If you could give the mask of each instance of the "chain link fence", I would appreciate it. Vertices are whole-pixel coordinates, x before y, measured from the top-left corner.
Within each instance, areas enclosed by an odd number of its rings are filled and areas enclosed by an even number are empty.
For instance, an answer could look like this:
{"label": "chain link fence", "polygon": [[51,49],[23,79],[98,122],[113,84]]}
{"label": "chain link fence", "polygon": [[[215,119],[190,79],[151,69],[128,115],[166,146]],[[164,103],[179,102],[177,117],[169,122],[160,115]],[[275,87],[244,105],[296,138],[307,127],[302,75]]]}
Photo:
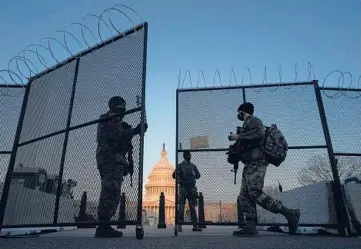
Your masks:
{"label": "chain link fence", "polygon": [[[20,130],[15,134],[12,122],[9,126],[10,132],[4,135],[7,139],[15,137],[15,149],[10,160],[7,177],[4,181],[4,191],[0,208],[2,227],[77,225],[82,196],[86,193],[86,219],[81,221],[97,224],[97,209],[101,186],[95,156],[97,146],[96,137],[98,123],[102,122],[99,117],[108,111],[108,102],[111,97],[117,95],[121,96],[127,101],[127,113],[124,120],[134,128],[140,123],[144,124],[145,114],[145,79],[147,36],[147,22],[135,27],[121,35],[111,38],[103,43],[83,52],[59,65],[30,79],[24,98],[24,106],[19,119]],[[139,136],[135,136],[132,141],[133,147],[134,172],[131,183],[130,175],[125,177],[122,189],[126,197],[126,224],[137,224],[141,222],[142,183],[143,175],[143,142],[144,132]],[[111,223],[117,225],[119,213],[119,205]],[[19,104],[17,99],[17,109],[13,112],[20,115]],[[7,100],[6,105],[14,105]],[[3,122],[10,122],[5,117]],[[2,115],[8,115],[7,111]]]}
{"label": "chain link fence", "polygon": [[0,197],[1,197],[2,192],[9,162],[13,145],[13,141],[16,131],[20,112],[23,100],[25,90],[25,86],[19,85],[12,85],[4,84],[0,86]]}
{"label": "chain link fence", "polygon": [[353,229],[361,236],[360,224],[361,220],[361,141],[360,137],[361,131],[361,103],[360,99],[361,95],[361,89],[343,89],[341,92],[339,89],[325,88],[321,91],[322,95],[326,114],[333,146],[334,154],[337,160],[337,167],[340,179],[343,184],[343,189],[345,196],[347,208]]}
{"label": "chain link fence", "polygon": [[[330,125],[331,138],[336,140],[335,148],[339,148],[336,132],[342,132],[333,127],[341,122],[356,134],[361,134],[355,130],[360,119],[360,108],[357,109],[357,118],[350,114],[350,110],[343,111],[343,118],[334,115],[328,105],[332,107],[333,99],[321,97],[325,90],[321,92],[316,81],[311,82],[270,85],[239,86],[204,88],[184,89],[177,89],[176,148],[176,166],[183,160],[182,151],[189,150],[192,154],[192,162],[196,164],[201,174],[201,178],[197,182],[198,191],[204,195],[204,203],[205,223],[217,225],[237,225],[239,218],[237,212],[237,199],[239,195],[241,186],[242,164],[238,171],[236,185],[233,181],[234,173],[230,170],[234,167],[227,162],[227,153],[230,143],[227,138],[230,132],[236,133],[236,126],[242,126],[237,117],[236,110],[241,103],[250,102],[255,105],[255,116],[259,117],[265,125],[276,124],[285,136],[289,146],[287,158],[280,167],[269,165],[264,185],[264,192],[268,193],[280,200],[289,208],[297,208],[301,210],[300,226],[310,226],[333,227],[343,229],[346,225],[340,223],[340,214],[344,212],[344,205],[335,188],[340,190],[339,177],[333,178],[333,157],[332,145],[329,141],[327,121],[332,124],[331,118],[336,118],[336,123]],[[274,214],[257,207],[257,216],[258,225],[273,226],[287,226],[287,221],[283,216]],[[342,102],[343,108],[355,110],[352,103],[346,103]],[[325,101],[327,120],[324,116],[324,110],[322,100]],[[346,144],[345,135],[341,135],[338,139]],[[177,216],[176,224],[186,224],[178,220]],[[354,143],[360,143],[355,136]],[[176,199],[178,204],[178,193]],[[351,121],[351,124],[345,123]]]}

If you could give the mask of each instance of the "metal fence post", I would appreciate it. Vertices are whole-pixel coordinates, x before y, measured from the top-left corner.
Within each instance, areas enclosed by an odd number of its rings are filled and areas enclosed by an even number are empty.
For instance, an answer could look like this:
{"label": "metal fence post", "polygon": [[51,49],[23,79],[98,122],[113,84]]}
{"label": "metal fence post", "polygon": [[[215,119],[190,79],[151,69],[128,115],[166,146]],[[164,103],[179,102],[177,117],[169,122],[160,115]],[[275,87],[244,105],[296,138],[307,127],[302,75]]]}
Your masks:
{"label": "metal fence post", "polygon": [[143,188],[143,171],[144,149],[144,143],[145,123],[146,119],[145,108],[145,100],[146,80],[147,58],[147,54],[148,32],[148,24],[146,21],[144,24],[144,32],[143,55],[142,79],[141,102],[141,111],[140,115],[141,123],[141,130],[139,142],[139,159],[138,182],[138,201],[137,205],[136,232],[136,239],[143,239],[144,233],[142,222],[142,208],[143,194],[142,196]]}
{"label": "metal fence post", "polygon": [[58,222],[58,217],[59,207],[60,197],[62,190],[62,184],[64,167],[66,154],[69,135],[70,130],[71,119],[74,101],[76,86],[78,76],[78,72],[80,60],[80,58],[77,58],[76,60],[74,76],[70,101],[69,106],[67,121],[65,134],[64,137],[63,147],[60,164],[59,175],[59,182],[57,188],[55,205],[54,212],[53,224],[57,224]]}
{"label": "metal fence post", "polygon": [[243,103],[246,103],[246,94],[245,89],[246,88],[242,87],[242,93],[243,99]]}
{"label": "metal fence post", "polygon": [[1,198],[0,209],[0,232],[3,225],[8,197],[11,181],[12,176],[15,165],[17,152],[24,119],[25,115],[25,112],[27,104],[31,86],[32,81],[31,81],[27,84],[24,96],[21,110],[20,114],[17,128],[14,140],[13,145],[11,156],[9,162],[7,173],[5,179],[3,190]]}
{"label": "metal fence post", "polygon": [[333,149],[331,138],[329,131],[327,120],[324,107],[320,89],[317,80],[313,81],[316,97],[317,103],[324,134],[325,139],[332,172],[333,178],[334,189],[333,193],[335,202],[336,214],[337,212],[338,230],[340,236],[346,236],[346,232],[345,229],[350,230],[347,212],[346,209],[345,202],[343,197],[342,188],[337,167],[337,165]]}
{"label": "metal fence post", "polygon": [[177,227],[179,224],[179,212],[178,207],[179,209],[179,203],[178,199],[179,199],[178,193],[179,189],[178,184],[178,140],[179,132],[178,134],[179,122],[178,123],[179,115],[179,92],[180,91],[176,90],[176,128],[175,155],[175,222],[174,235],[177,236],[178,232]]}

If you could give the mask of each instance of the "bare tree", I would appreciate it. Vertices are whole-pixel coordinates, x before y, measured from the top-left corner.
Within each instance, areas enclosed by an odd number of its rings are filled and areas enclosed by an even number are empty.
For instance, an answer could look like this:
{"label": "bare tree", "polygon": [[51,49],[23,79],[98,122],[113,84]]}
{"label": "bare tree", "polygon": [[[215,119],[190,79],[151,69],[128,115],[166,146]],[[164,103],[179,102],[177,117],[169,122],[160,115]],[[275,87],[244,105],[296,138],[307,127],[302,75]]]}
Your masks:
{"label": "bare tree", "polygon": [[[299,172],[298,179],[299,183],[303,186],[320,182],[333,180],[332,169],[327,155],[315,155],[309,159],[307,163],[307,167],[302,168]],[[338,160],[337,166],[338,172],[340,179],[345,179],[352,176],[359,176],[361,173],[361,157],[341,157],[336,159]]]}

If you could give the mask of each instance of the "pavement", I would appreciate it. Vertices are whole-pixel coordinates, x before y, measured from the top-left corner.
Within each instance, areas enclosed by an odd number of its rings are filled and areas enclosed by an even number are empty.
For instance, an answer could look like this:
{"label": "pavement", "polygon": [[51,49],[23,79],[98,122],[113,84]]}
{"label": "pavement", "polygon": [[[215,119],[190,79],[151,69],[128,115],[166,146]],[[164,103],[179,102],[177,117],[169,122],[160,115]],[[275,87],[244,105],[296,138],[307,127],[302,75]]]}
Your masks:
{"label": "pavement", "polygon": [[62,231],[51,233],[38,235],[37,237],[19,238],[0,238],[0,249],[37,249],[41,248],[68,249],[98,249],[105,248],[109,249],[118,248],[136,249],[134,248],[159,249],[189,249],[193,248],[202,249],[214,249],[219,248],[226,249],[231,248],[268,249],[272,248],[279,249],[306,249],[310,248],[315,249],[344,249],[361,249],[361,238],[344,238],[333,236],[317,236],[301,235],[289,236],[286,234],[264,231],[260,231],[260,236],[255,238],[241,238],[233,237],[232,234],[234,227],[221,227],[209,226],[201,232],[192,232],[190,226],[183,226],[183,232],[179,233],[177,237],[174,236],[174,228],[169,226],[165,229],[158,229],[155,227],[144,227],[145,234],[143,240],[137,240],[135,236],[135,226],[127,226],[127,229],[121,229],[124,235],[122,238],[93,238],[95,229],[79,229],[71,231]]}

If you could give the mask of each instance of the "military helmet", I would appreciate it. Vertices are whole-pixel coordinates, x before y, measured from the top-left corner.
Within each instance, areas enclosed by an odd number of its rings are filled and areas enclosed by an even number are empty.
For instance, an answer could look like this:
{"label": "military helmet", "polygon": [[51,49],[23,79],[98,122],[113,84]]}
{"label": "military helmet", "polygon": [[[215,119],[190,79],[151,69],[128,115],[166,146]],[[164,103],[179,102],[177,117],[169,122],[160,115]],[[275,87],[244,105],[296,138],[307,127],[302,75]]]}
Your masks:
{"label": "military helmet", "polygon": [[108,103],[108,105],[110,109],[114,108],[118,105],[123,104],[127,103],[126,102],[122,97],[118,96],[114,96],[111,98],[110,99]]}

